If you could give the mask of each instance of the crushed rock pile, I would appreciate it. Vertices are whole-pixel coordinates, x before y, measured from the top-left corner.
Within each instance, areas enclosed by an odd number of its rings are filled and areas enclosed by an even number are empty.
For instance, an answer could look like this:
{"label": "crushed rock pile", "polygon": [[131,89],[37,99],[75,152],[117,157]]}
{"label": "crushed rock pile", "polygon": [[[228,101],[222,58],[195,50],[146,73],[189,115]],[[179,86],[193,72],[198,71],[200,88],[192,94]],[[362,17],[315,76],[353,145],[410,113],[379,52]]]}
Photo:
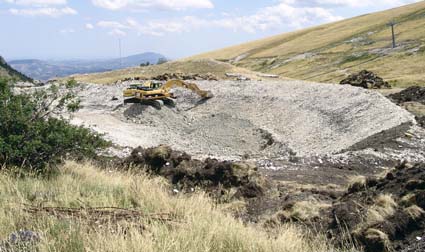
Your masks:
{"label": "crushed rock pile", "polygon": [[166,81],[174,79],[185,80],[203,80],[218,81],[218,80],[217,76],[207,73],[209,74],[193,74],[175,73],[165,73],[161,75],[156,76],[151,79],[161,81]]}
{"label": "crushed rock pile", "polygon": [[340,82],[340,84],[346,85],[350,85],[367,89],[376,89],[387,88],[391,88],[390,84],[374,73],[366,70],[364,70],[356,74],[353,74],[349,76],[345,79]]}
{"label": "crushed rock pile", "polygon": [[411,165],[404,162],[390,172],[383,178],[378,179],[373,177],[352,184],[345,195],[341,197],[333,207],[330,216],[331,221],[329,227],[330,232],[337,236],[340,235],[341,228],[348,229],[348,235],[354,238],[364,246],[366,251],[374,252],[387,251],[403,251],[408,252],[424,250],[415,250],[416,247],[424,246],[424,243],[420,237],[424,237],[425,223],[425,163]]}
{"label": "crushed rock pile", "polygon": [[401,104],[407,102],[417,102],[421,103],[425,105],[425,87],[413,86],[412,86],[398,93],[393,94],[389,96],[390,98],[398,104]]}
{"label": "crushed rock pile", "polygon": [[[202,90],[210,90],[214,95],[213,99],[203,100],[188,90],[176,89],[172,91],[177,97],[174,107],[166,104],[159,109],[142,104],[122,105],[121,93],[126,84],[105,86],[93,85],[84,85],[79,93],[82,109],[73,115],[73,123],[87,125],[97,131],[105,134],[107,139],[121,146],[136,147],[140,146],[147,148],[165,144],[177,150],[181,150],[201,159],[208,157],[226,160],[289,159],[295,155],[300,157],[336,153],[347,148],[376,134],[414,121],[414,116],[390,101],[379,93],[344,85],[315,84],[298,81],[270,81],[266,82],[252,81],[241,82],[235,81],[195,81]],[[119,100],[110,100],[114,95]]]}
{"label": "crushed rock pile", "polygon": [[229,193],[233,193],[232,197],[239,198],[252,198],[262,196],[266,186],[266,180],[258,172],[255,164],[247,162],[240,162],[220,161],[208,158],[203,161],[197,159],[193,159],[187,153],[173,150],[168,146],[162,145],[157,147],[145,149],[141,147],[134,149],[130,156],[123,163],[128,164],[141,166],[156,175],[162,176],[168,179],[178,190],[190,192],[199,187],[219,197],[223,195],[229,195]]}
{"label": "crushed rock pile", "polygon": [[218,81],[219,79],[218,77],[213,74],[209,73],[205,74],[197,74],[199,73],[191,74],[187,74],[178,72],[176,73],[166,73],[150,78],[141,76],[125,78],[120,81],[121,82],[136,81],[143,81],[151,79],[153,80],[162,81],[166,81],[175,79],[184,80],[201,80]]}

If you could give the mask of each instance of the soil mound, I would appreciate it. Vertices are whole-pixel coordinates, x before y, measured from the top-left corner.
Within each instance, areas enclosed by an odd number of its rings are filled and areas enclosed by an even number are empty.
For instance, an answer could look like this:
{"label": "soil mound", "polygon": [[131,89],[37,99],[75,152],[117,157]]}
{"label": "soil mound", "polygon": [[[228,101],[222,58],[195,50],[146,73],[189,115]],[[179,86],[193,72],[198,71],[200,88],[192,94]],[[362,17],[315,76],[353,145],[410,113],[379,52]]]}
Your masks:
{"label": "soil mound", "polygon": [[425,87],[413,86],[412,86],[398,93],[388,96],[398,104],[401,104],[407,102],[417,102],[421,103],[425,105]]}
{"label": "soil mound", "polygon": [[330,233],[341,236],[341,228],[348,229],[348,235],[356,239],[359,243],[365,247],[365,251],[374,251],[374,252],[385,251],[417,251],[409,249],[424,245],[418,244],[423,240],[416,237],[422,237],[425,226],[425,178],[425,164],[419,164],[411,165],[403,163],[388,173],[385,177],[380,179],[370,178],[352,184],[345,195],[340,198],[331,211]]}
{"label": "soil mound", "polygon": [[391,88],[390,84],[374,73],[366,70],[364,70],[356,74],[353,74],[349,76],[345,79],[340,82],[340,84],[346,85],[350,85],[358,87],[362,87],[366,89],[376,89],[387,88]]}
{"label": "soil mound", "polygon": [[205,189],[209,192],[219,197],[227,195],[238,198],[252,198],[262,196],[264,192],[266,181],[257,171],[256,165],[248,162],[241,162],[219,161],[215,159],[206,159],[203,161],[191,158],[191,156],[184,152],[176,151],[172,150],[169,146],[162,145],[158,147],[145,149],[140,147],[133,150],[131,154],[124,162],[127,164],[139,165],[145,168],[154,174],[162,176],[168,179],[178,190],[187,191],[192,191],[198,187]]}
{"label": "soil mound", "polygon": [[165,73],[152,78],[154,79],[152,80],[164,81],[173,80],[171,79],[188,80],[203,80],[218,81],[218,79],[215,75],[207,73],[208,74],[197,74],[199,73],[194,74],[174,73]]}

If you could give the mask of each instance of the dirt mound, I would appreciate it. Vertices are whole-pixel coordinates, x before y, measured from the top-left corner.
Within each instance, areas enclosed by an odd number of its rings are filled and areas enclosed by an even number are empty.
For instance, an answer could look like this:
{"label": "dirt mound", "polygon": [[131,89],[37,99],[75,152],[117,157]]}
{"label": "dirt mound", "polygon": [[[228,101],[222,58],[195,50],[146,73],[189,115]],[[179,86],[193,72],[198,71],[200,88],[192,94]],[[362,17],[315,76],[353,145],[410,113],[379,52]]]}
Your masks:
{"label": "dirt mound", "polygon": [[406,89],[398,93],[388,96],[398,104],[401,104],[407,102],[417,102],[421,103],[425,105],[425,87],[414,86]]}
{"label": "dirt mound", "polygon": [[232,197],[254,198],[263,195],[266,182],[264,178],[258,174],[256,165],[248,162],[240,162],[220,161],[213,159],[207,159],[203,161],[191,158],[191,156],[184,152],[174,151],[168,146],[163,145],[158,147],[145,149],[140,147],[133,150],[131,154],[124,162],[127,164],[139,165],[144,167],[154,174],[162,176],[168,179],[178,190],[187,191],[192,191],[198,187],[205,189],[209,192],[219,196],[231,194]]}
{"label": "dirt mound", "polygon": [[218,80],[217,76],[214,75],[209,73],[205,74],[197,74],[199,73],[194,74],[174,73],[165,73],[160,75],[159,75],[152,78],[154,80],[162,81],[166,81],[174,79],[185,80],[203,80],[218,81]]}
{"label": "dirt mound", "polygon": [[349,76],[345,79],[340,82],[340,84],[346,85],[350,85],[358,87],[362,87],[366,89],[376,89],[387,88],[391,88],[390,84],[374,73],[366,70],[364,70],[356,74],[353,74]]}
{"label": "dirt mound", "polygon": [[151,79],[153,80],[162,81],[166,81],[175,79],[184,80],[201,80],[218,81],[219,79],[218,77],[213,74],[209,73],[205,74],[194,73],[196,74],[187,74],[179,72],[175,73],[166,73],[155,76],[151,78],[144,76],[128,77],[121,80],[119,81],[121,82],[134,81],[143,81]]}
{"label": "dirt mound", "polygon": [[348,235],[354,238],[364,246],[366,251],[372,251],[376,252],[394,249],[398,251],[412,247],[417,247],[417,242],[421,241],[415,237],[421,237],[425,228],[425,180],[425,164],[420,164],[410,165],[402,162],[399,166],[387,173],[385,177],[380,179],[372,178],[357,181],[352,183],[346,194],[339,199],[334,205],[330,215],[331,221],[329,227],[330,233],[336,236],[341,236],[341,229],[348,229]]}

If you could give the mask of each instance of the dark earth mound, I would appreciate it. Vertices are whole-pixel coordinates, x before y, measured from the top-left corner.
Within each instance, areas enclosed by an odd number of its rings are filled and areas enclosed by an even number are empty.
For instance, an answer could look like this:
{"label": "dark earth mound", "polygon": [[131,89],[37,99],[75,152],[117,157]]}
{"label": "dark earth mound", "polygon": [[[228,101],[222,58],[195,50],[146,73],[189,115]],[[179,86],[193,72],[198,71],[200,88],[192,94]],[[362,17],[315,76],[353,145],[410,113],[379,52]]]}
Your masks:
{"label": "dark earth mound", "polygon": [[387,88],[391,88],[390,84],[374,73],[366,70],[364,70],[356,74],[353,74],[349,76],[345,79],[340,82],[340,84],[346,85],[350,85],[367,89],[376,89]]}
{"label": "dark earth mound", "polygon": [[392,99],[395,103],[400,104],[404,103],[405,102],[417,102],[421,103],[425,105],[425,87],[413,86],[412,86],[398,93],[393,94],[389,95],[390,99]]}
{"label": "dark earth mound", "polygon": [[359,242],[368,251],[374,252],[395,250],[396,251],[424,251],[422,250],[414,250],[415,247],[423,247],[423,241],[416,238],[424,236],[425,229],[425,178],[425,164],[420,164],[410,165],[403,162],[393,170],[387,173],[385,177],[378,179],[373,177],[366,179],[362,182],[353,183],[345,194],[335,202],[330,212],[330,223],[328,229],[330,236],[341,238],[341,230],[346,230],[345,236],[350,236]]}
{"label": "dark earth mound", "polygon": [[198,187],[204,189],[209,192],[218,197],[225,195],[229,195],[233,191],[231,197],[240,198],[255,198],[263,195],[267,181],[258,173],[256,165],[246,162],[241,162],[219,161],[215,159],[207,159],[203,161],[191,158],[191,156],[184,152],[174,151],[170,147],[162,145],[158,147],[145,149],[140,147],[133,150],[131,154],[123,163],[130,164],[143,167],[153,174],[162,176],[168,179],[178,190],[190,192]]}

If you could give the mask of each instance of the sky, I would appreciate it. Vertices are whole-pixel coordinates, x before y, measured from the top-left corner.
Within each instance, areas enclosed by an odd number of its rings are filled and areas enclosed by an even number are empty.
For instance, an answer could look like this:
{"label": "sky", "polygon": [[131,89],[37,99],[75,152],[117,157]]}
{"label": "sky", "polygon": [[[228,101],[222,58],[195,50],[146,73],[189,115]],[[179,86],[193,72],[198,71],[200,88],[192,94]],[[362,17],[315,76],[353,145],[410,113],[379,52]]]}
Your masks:
{"label": "sky", "polygon": [[17,59],[98,59],[120,57],[119,42],[121,40],[121,52],[123,56],[131,55],[149,51],[160,53],[171,59],[176,59],[282,33],[369,13],[416,2],[417,0],[250,0],[76,0],[0,0],[0,29],[2,37],[0,41],[0,54],[8,60]]}

